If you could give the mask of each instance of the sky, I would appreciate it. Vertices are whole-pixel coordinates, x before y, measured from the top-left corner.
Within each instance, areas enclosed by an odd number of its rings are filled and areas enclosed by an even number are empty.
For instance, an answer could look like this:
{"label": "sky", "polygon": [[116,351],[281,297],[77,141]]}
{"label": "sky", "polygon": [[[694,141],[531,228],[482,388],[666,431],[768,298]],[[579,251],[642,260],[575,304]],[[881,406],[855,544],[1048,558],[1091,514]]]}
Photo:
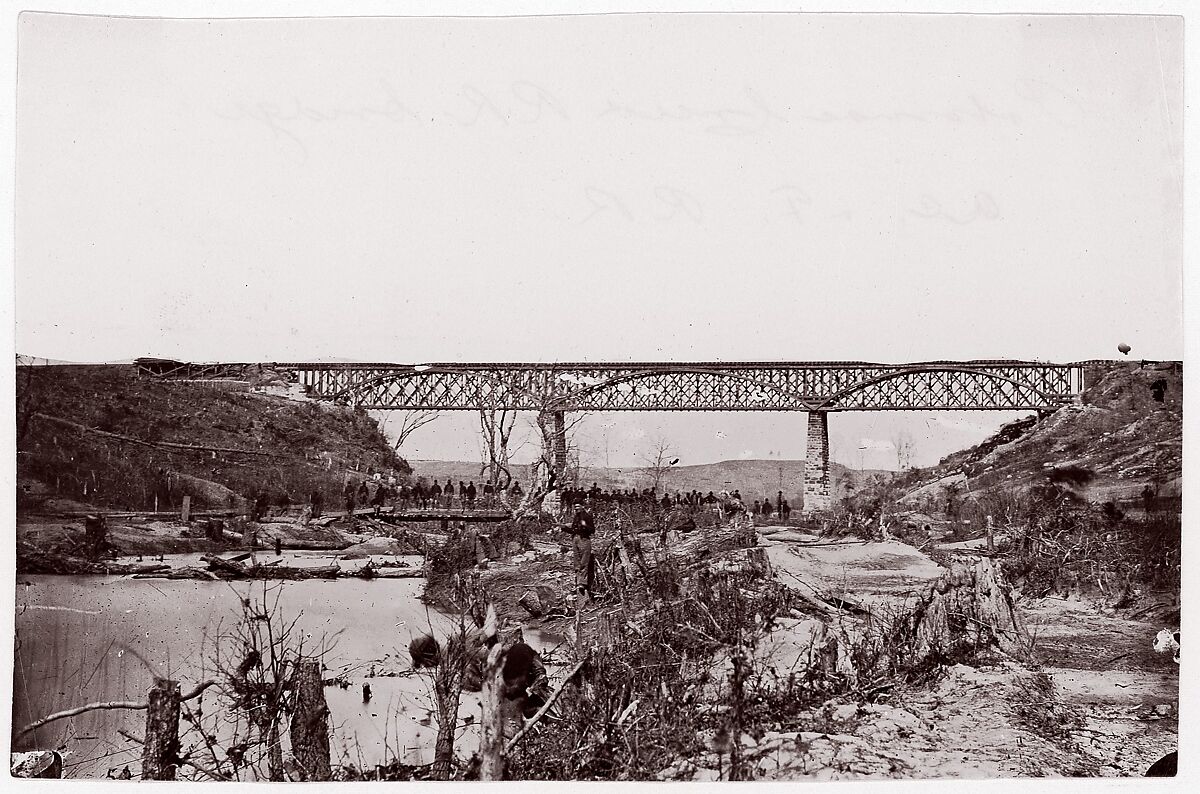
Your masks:
{"label": "sky", "polygon": [[[1116,357],[1119,342],[1133,346],[1132,357],[1182,359],[1182,20],[1139,16],[652,15],[497,19],[158,20],[25,13],[17,25],[15,346],[22,354],[96,362],[152,355],[190,360],[540,361],[1037,359],[1061,362]],[[691,464],[740,457],[804,457],[803,415],[612,414],[585,419],[581,442],[616,466],[637,462],[653,438],[667,437]],[[848,465],[895,466],[895,434],[912,434],[920,464],[988,436],[1010,413],[836,415],[831,423],[832,457]],[[412,438],[415,457],[475,459],[474,416],[447,414]]]}

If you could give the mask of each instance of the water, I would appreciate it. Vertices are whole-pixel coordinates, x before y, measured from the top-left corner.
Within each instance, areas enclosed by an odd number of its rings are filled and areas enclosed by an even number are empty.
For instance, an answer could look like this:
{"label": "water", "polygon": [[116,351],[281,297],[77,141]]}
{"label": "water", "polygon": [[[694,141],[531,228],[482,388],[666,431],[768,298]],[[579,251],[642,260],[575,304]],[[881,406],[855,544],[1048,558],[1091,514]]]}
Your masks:
{"label": "water", "polygon": [[[240,598],[261,599],[263,583],[136,579],[113,576],[23,576],[18,576],[13,724],[16,730],[52,712],[98,701],[144,701],[156,674],[180,681],[184,691],[213,674],[212,658],[218,642],[240,618]],[[369,767],[398,758],[407,763],[429,763],[437,730],[427,674],[370,677],[371,670],[409,671],[407,647],[412,637],[431,631],[442,636],[451,629],[451,619],[428,608],[419,600],[423,579],[341,579],[267,583],[273,600],[278,587],[278,613],[286,622],[298,618],[297,629],[307,648],[326,648],[327,675],[346,673],[351,688],[326,687],[334,734],[332,748],[334,764],[342,760]],[[54,722],[14,743],[14,750],[66,746],[72,753],[65,774],[76,777],[103,777],[111,769],[140,768],[140,746],[120,737],[120,729],[140,738],[144,731],[145,711],[105,709]],[[288,552],[284,564],[329,564],[329,555]],[[459,716],[479,715],[478,699],[465,692]],[[172,565],[196,564],[195,555],[166,555]],[[478,742],[469,726],[459,740],[461,748]],[[362,683],[370,682],[373,698],[368,704],[362,701]],[[548,640],[526,631],[528,641],[536,647]],[[342,567],[359,566],[363,561],[342,561]],[[205,694],[206,707],[211,711],[214,698]]]}

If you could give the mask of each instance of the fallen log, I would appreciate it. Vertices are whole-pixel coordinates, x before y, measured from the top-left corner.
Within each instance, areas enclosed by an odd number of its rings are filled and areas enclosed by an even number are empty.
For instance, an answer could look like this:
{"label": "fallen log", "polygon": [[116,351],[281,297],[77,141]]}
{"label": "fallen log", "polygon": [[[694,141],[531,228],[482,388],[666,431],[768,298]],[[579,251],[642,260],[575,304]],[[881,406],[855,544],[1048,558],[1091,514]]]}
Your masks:
{"label": "fallen log", "polygon": [[130,573],[134,575],[141,574],[156,573],[170,570],[171,566],[165,563],[144,563],[140,564],[134,564],[130,565]]}
{"label": "fallen log", "polygon": [[331,579],[337,578],[344,572],[335,564],[326,566],[301,568],[278,565],[276,561],[267,564],[248,566],[213,556],[204,555],[200,559],[208,564],[210,571],[223,579],[263,579],[276,580]]}
{"label": "fallen log", "polygon": [[154,573],[145,573],[132,575],[134,579],[156,579],[179,580],[190,579],[216,581],[221,579],[211,571],[193,567],[185,567]]}
{"label": "fallen log", "polygon": [[147,572],[147,564],[94,561],[75,555],[44,552],[35,550],[23,544],[19,544],[17,554],[17,569],[19,573],[34,574],[120,575],[128,575]]}
{"label": "fallen log", "polygon": [[249,569],[244,565],[236,561],[223,559],[219,557],[211,555],[201,555],[200,560],[208,565],[209,569],[216,573],[235,578],[247,578]]}
{"label": "fallen log", "polygon": [[387,578],[391,579],[406,578],[418,578],[423,576],[424,572],[420,569],[414,568],[372,567],[370,576],[361,572],[368,568],[365,566],[353,575],[363,578]]}
{"label": "fallen log", "polygon": [[290,552],[341,552],[343,548],[348,548],[355,544],[348,541],[288,541],[280,540],[280,548],[285,548]]}

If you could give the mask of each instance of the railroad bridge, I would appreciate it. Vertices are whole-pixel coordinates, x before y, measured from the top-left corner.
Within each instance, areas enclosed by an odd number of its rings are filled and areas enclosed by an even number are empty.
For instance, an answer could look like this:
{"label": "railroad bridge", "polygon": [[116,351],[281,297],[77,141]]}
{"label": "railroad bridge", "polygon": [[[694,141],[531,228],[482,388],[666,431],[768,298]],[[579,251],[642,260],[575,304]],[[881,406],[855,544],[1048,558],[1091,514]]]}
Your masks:
{"label": "railroad bridge", "polygon": [[302,386],[309,397],[376,410],[485,410],[502,408],[550,414],[555,432],[554,465],[560,471],[566,467],[565,413],[572,412],[651,411],[799,411],[808,414],[804,498],[805,512],[829,509],[828,424],[830,413],[845,411],[914,410],[1006,410],[1051,411],[1077,400],[1083,389],[1085,363],[1061,364],[1009,360],[941,361],[900,364],[852,362],[469,363],[191,363],[157,359],[139,359],[135,362],[139,376],[179,380],[247,379],[278,378]]}

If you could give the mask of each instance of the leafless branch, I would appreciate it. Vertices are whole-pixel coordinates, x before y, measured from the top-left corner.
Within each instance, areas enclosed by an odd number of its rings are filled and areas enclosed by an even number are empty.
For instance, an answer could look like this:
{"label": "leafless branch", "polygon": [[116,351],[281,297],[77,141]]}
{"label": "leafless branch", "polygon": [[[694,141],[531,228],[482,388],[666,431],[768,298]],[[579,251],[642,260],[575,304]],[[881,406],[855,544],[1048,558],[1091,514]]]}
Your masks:
{"label": "leafless branch", "polygon": [[509,740],[504,749],[504,755],[509,754],[531,729],[547,714],[564,690],[568,684],[585,664],[586,658],[576,663],[564,679],[549,697],[546,702],[518,733]]}

